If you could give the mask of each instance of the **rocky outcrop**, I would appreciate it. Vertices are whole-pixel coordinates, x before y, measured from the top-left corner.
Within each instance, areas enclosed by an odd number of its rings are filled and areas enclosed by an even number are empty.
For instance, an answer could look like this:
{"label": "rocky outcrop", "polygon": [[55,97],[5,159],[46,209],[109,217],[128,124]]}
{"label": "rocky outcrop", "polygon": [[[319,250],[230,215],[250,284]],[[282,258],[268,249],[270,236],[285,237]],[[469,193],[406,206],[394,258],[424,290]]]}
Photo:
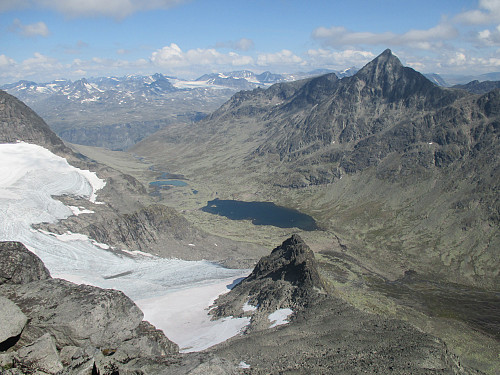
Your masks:
{"label": "rocky outcrop", "polygon": [[178,353],[178,346],[166,338],[164,334],[147,322],[143,321],[143,313],[131,300],[120,291],[103,289],[86,285],[77,285],[64,280],[50,278],[41,261],[20,243],[0,243],[0,275],[9,275],[10,270],[18,268],[22,278],[4,278],[9,281],[0,285],[1,320],[0,341],[0,350],[10,353],[8,358],[3,357],[4,367],[15,367],[26,373],[33,371],[54,374],[64,369],[72,373],[92,368],[98,357],[103,356],[118,369],[125,369],[139,358],[143,361],[161,362],[167,358]]}
{"label": "rocky outcrop", "polygon": [[[96,241],[113,247],[116,251],[125,250],[138,250],[163,257],[172,257],[188,260],[199,260],[203,259],[220,262],[229,267],[238,268],[248,268],[254,265],[257,259],[266,252],[265,248],[256,244],[241,243],[221,237],[211,235],[195,227],[173,208],[160,204],[153,204],[138,209],[132,212],[120,213],[112,207],[101,205],[94,205],[90,208],[94,211],[90,218],[86,215],[71,216],[54,224],[43,223],[35,226],[40,229],[59,234],[69,231],[73,233],[81,233]],[[75,206],[87,206],[88,202],[70,197],[59,197],[66,205]]]}
{"label": "rocky outcrop", "polygon": [[[475,370],[463,367],[457,357],[450,353],[444,343],[404,322],[360,311],[331,294],[325,294],[326,287],[319,273],[313,253],[298,235],[294,235],[272,251],[270,255],[262,258],[248,277],[216,301],[213,311],[215,315],[228,315],[251,316],[251,324],[244,334],[233,338],[209,350],[217,355],[249,368],[248,373],[257,374],[358,374],[362,373],[421,374],[441,373],[446,374],[480,374]],[[287,307],[293,310],[293,317],[271,331],[269,313]]]}
{"label": "rocky outcrop", "polygon": [[30,143],[38,144],[54,152],[69,152],[69,150],[62,141],[36,113],[16,98],[0,90],[0,143],[14,143],[20,140]]}
{"label": "rocky outcrop", "polygon": [[0,285],[5,284],[24,284],[36,281],[45,280],[50,278],[50,274],[49,272],[41,260],[34,254],[26,249],[26,248],[22,243],[13,241],[11,242],[0,242]]}
{"label": "rocky outcrop", "polygon": [[262,258],[255,267],[252,273],[233,288],[230,292],[219,297],[215,302],[212,314],[219,317],[226,316],[251,316],[250,330],[269,328],[270,324],[267,316],[277,310],[289,308],[296,312],[302,310],[310,305],[319,301],[326,296],[326,287],[318,272],[313,252],[298,235],[294,235],[272,251],[270,255]]}
{"label": "rocky outcrop", "polygon": [[54,338],[48,333],[46,333],[32,343],[22,347],[18,350],[17,355],[18,360],[28,369],[29,368],[38,370],[48,374],[55,374],[64,369],[59,356]]}

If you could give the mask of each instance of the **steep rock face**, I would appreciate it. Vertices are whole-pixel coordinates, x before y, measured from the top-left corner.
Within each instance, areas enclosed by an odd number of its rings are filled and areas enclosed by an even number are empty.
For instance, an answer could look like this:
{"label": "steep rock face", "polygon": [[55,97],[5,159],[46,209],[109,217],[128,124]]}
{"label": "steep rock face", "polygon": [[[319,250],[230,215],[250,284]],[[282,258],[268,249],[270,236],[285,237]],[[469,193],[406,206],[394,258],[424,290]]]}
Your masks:
{"label": "steep rock face", "polygon": [[3,348],[9,346],[8,340],[14,339],[20,335],[26,324],[28,319],[18,306],[8,299],[0,296],[0,350],[3,350]]}
{"label": "steep rock face", "polygon": [[69,152],[66,146],[40,117],[22,102],[5,92],[0,90],[0,143],[12,143],[21,140],[30,143],[38,144],[54,152]]}
{"label": "steep rock face", "polygon": [[[262,258],[257,264],[251,274],[234,287],[230,292],[219,297],[215,302],[215,308],[210,312],[217,316],[237,316],[252,315],[251,329],[269,328],[270,324],[266,316],[279,309],[291,308],[295,311],[303,309],[308,306],[319,301],[326,296],[326,288],[317,270],[313,252],[298,235],[294,235],[272,251],[270,255]],[[246,309],[247,305],[254,306],[254,309]],[[246,313],[252,310],[251,314]]]}
{"label": "steep rock face", "polygon": [[286,240],[279,246],[273,250],[269,256],[261,258],[250,275],[241,283],[243,284],[268,278],[274,281],[281,280],[288,282],[294,286],[306,289],[313,289],[324,290],[324,285],[317,270],[313,252],[298,235],[294,235]]}
{"label": "steep rock face", "polygon": [[[435,86],[422,75],[410,68],[404,67],[399,60],[388,49],[360,70],[354,76],[325,83],[329,75],[317,78],[304,85],[289,102],[274,108],[269,116],[283,131],[274,134],[256,150],[257,154],[277,153],[282,160],[298,164],[304,157],[314,156],[316,161],[320,154],[322,158],[329,157],[332,162],[340,162],[340,167],[346,172],[351,173],[356,171],[341,162],[352,153],[352,148],[360,147],[356,143],[375,134],[379,134],[404,123],[420,113],[449,105],[464,94],[457,91],[448,90]],[[372,161],[383,159],[384,155],[372,154]],[[367,166],[359,166],[358,170]]]}

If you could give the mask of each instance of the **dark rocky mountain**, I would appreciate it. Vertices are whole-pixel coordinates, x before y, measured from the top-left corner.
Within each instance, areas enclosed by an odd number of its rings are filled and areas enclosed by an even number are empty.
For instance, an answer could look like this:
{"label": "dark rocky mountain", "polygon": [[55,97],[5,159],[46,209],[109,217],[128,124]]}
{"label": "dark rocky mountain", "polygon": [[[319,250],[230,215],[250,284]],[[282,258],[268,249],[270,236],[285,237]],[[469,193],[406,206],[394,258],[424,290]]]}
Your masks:
{"label": "dark rocky mountain", "polygon": [[[498,90],[479,96],[460,90],[438,87],[417,71],[403,66],[389,49],[353,75],[340,79],[334,74],[293,82],[279,83],[268,88],[238,93],[206,119],[189,127],[168,129],[157,133],[153,139],[144,141],[135,148],[136,153],[157,158],[192,179],[209,183],[221,198],[249,194],[295,208],[300,207],[319,221],[323,227],[334,231],[360,259],[388,277],[397,277],[410,267],[421,273],[457,282],[492,288],[499,286],[498,259],[495,254],[500,245],[498,229],[500,206],[498,187],[500,165],[498,132],[500,121],[498,109],[500,98]],[[229,188],[220,181],[234,181]]]}
{"label": "dark rocky mountain", "polygon": [[211,312],[214,316],[223,317],[244,315],[244,305],[249,304],[257,308],[250,313],[252,321],[249,330],[264,329],[269,327],[267,315],[279,309],[291,308],[295,311],[302,310],[310,305],[319,301],[326,296],[326,287],[319,274],[313,252],[298,235],[294,235],[272,251],[270,255],[261,258],[254,268],[251,274],[234,287],[230,292],[219,297],[215,303],[215,307]]}
{"label": "dark rocky mountain", "polygon": [[500,81],[485,81],[481,82],[477,80],[475,80],[466,84],[458,85],[453,86],[453,88],[463,89],[472,93],[477,94],[484,94],[486,93],[500,88]]}
{"label": "dark rocky mountain", "polygon": [[5,92],[0,90],[0,143],[14,143],[17,141],[25,141],[29,143],[35,143],[45,147],[55,152],[67,152],[69,151],[61,140],[40,117],[22,102]]}

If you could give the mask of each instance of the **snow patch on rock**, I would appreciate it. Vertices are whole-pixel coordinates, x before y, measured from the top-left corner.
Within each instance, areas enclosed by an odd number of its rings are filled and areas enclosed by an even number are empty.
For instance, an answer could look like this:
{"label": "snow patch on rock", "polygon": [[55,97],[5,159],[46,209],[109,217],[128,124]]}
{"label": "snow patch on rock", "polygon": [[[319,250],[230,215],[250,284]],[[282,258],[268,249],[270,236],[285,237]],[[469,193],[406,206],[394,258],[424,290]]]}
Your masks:
{"label": "snow patch on rock", "polygon": [[268,328],[272,328],[275,327],[279,325],[283,325],[289,323],[288,318],[293,312],[294,311],[289,308],[282,308],[284,309],[279,309],[268,316],[269,321],[273,324]]}

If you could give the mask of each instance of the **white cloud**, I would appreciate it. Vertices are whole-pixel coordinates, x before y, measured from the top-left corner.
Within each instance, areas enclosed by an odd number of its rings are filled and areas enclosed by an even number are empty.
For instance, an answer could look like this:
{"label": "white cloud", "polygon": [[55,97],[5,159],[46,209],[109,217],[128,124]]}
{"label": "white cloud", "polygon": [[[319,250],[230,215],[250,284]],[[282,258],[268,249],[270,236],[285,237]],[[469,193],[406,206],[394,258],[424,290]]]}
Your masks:
{"label": "white cloud", "polygon": [[19,19],[15,19],[10,27],[10,31],[18,33],[26,37],[30,37],[41,36],[46,37],[50,34],[49,30],[47,26],[44,22],[39,22],[31,24],[24,25]]}
{"label": "white cloud", "polygon": [[442,22],[436,26],[426,30],[410,30],[402,34],[398,34],[391,32],[378,33],[366,32],[357,32],[351,31],[342,26],[334,26],[329,28],[321,27],[314,30],[312,34],[313,38],[322,42],[323,45],[333,47],[340,47],[366,45],[401,46],[408,46],[420,49],[430,49],[435,43],[455,38],[458,34],[458,30],[451,24],[446,22]]}
{"label": "white cloud", "polygon": [[221,53],[216,50],[211,48],[207,49],[192,49],[185,52],[176,44],[172,43],[170,46],[166,46],[152,53],[151,60],[154,65],[164,68],[187,68],[191,66],[202,66],[208,69],[217,69],[217,67],[234,66],[240,66],[253,64],[253,58],[249,56],[243,56],[233,52],[226,54]]}
{"label": "white cloud", "polygon": [[124,18],[136,12],[158,9],[167,9],[190,0],[94,0],[2,0],[0,3],[0,12],[5,11],[28,8],[49,9],[59,12],[67,16],[72,17],[107,16],[117,18]]}
{"label": "white cloud", "polygon": [[490,46],[500,46],[500,25],[497,26],[497,27],[491,30],[489,29],[482,30],[477,33],[477,40],[481,43]]}
{"label": "white cloud", "polygon": [[0,56],[0,68],[4,69],[15,65],[15,60],[3,54],[1,55]]}
{"label": "white cloud", "polygon": [[288,65],[296,65],[304,63],[303,59],[296,55],[292,51],[285,49],[274,53],[269,53],[259,54],[257,58],[257,65],[262,66],[281,65],[279,66]]}
{"label": "white cloud", "polygon": [[333,51],[326,49],[311,49],[307,51],[308,64],[315,67],[327,67],[335,69],[344,69],[352,66],[361,67],[377,56],[373,52],[367,51],[351,49],[340,51]]}
{"label": "white cloud", "polygon": [[500,22],[500,0],[480,0],[478,6],[479,9],[472,10],[461,13],[455,17],[455,21],[460,22],[471,25],[483,25]]}

